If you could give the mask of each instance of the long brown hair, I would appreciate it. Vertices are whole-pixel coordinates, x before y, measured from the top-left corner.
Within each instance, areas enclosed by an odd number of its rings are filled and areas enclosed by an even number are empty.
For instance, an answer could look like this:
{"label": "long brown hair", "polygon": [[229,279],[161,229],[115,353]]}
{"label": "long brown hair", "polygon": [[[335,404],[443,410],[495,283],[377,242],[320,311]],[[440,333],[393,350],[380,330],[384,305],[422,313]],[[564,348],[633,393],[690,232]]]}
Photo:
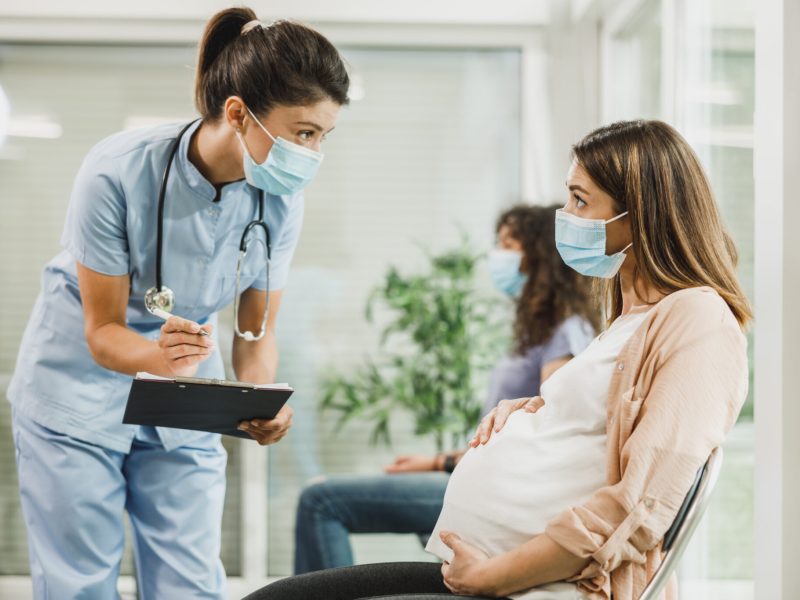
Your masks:
{"label": "long brown hair", "polygon": [[[752,319],[750,303],[742,290],[735,271],[738,256],[733,240],[722,222],[708,179],[697,156],[683,137],[672,127],[661,121],[638,120],[616,123],[596,129],[573,147],[573,156],[597,185],[613,198],[617,212],[628,211],[632,235],[632,248],[637,260],[633,285],[641,277],[663,294],[694,287],[709,286],[725,300],[742,328]],[[607,284],[607,297],[609,322],[621,314],[622,300],[620,280],[618,274]]]}
{"label": "long brown hair", "polygon": [[529,276],[516,303],[516,314],[513,329],[513,348],[515,353],[522,354],[528,349],[549,340],[558,325],[571,316],[578,315],[587,320],[595,330],[599,330],[600,318],[597,304],[592,294],[591,281],[564,264],[556,249],[555,242],[555,211],[560,205],[542,206],[517,205],[503,212],[497,220],[496,229],[498,233],[503,226],[507,226],[513,238],[521,243],[523,256],[521,268]]}
{"label": "long brown hair", "polygon": [[337,50],[323,35],[304,25],[288,21],[278,21],[267,26],[258,23],[256,14],[250,8],[229,8],[216,13],[207,24],[200,44],[195,87],[195,104],[204,120],[217,120],[221,115],[226,99],[233,95],[239,96],[255,114],[266,115],[275,105],[307,106],[328,98],[341,105],[348,104],[349,78],[343,61]]}

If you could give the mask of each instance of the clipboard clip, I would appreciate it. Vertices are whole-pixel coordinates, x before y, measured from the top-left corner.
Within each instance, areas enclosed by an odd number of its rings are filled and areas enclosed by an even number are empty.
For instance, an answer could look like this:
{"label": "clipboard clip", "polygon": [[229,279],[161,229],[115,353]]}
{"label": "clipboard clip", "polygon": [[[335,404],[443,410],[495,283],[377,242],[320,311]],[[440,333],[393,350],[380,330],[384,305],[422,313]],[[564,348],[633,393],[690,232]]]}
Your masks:
{"label": "clipboard clip", "polygon": [[175,376],[173,380],[177,383],[202,384],[207,385],[214,385],[238,388],[251,389],[256,389],[256,385],[251,383],[219,379],[199,378],[191,377]]}

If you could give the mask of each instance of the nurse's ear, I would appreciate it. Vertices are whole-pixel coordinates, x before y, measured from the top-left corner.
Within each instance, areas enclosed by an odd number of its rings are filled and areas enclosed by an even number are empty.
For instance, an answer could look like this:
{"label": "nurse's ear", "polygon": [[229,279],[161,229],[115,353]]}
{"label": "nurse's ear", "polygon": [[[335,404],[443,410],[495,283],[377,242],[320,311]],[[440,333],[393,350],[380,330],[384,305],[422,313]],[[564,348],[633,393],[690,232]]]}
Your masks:
{"label": "nurse's ear", "polygon": [[244,128],[244,122],[247,115],[246,107],[242,99],[237,96],[231,96],[226,99],[223,114],[224,120],[236,131],[242,131]]}

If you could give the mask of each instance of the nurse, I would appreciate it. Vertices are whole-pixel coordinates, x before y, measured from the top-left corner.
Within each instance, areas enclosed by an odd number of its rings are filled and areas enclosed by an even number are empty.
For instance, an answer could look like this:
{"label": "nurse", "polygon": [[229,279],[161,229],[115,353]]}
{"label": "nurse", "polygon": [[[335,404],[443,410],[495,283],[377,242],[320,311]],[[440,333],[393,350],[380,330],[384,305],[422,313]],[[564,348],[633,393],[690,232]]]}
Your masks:
{"label": "nurse", "polygon": [[[303,187],[313,178],[322,159],[320,143],[334,127],[341,106],[348,103],[348,76],[338,51],[321,34],[294,22],[261,23],[249,8],[224,9],[209,21],[200,45],[195,98],[200,120],[119,133],[100,142],[89,152],[75,180],[62,239],[64,250],[45,266],[40,293],[22,341],[15,373],[9,389],[22,505],[28,533],[31,572],[36,598],[114,598],[123,548],[123,512],[127,510],[132,525],[139,598],[225,598],[225,572],[219,557],[227,456],[216,434],[121,424],[132,375],[141,370],[165,376],[225,377],[216,334],[217,312],[237,298],[232,363],[237,379],[254,382],[273,382],[278,362],[274,329],[282,292],[303,221]],[[292,410],[286,405],[274,420],[243,423],[241,427],[262,445],[280,441],[291,425]],[[170,310],[174,315],[164,322],[147,309]]]}

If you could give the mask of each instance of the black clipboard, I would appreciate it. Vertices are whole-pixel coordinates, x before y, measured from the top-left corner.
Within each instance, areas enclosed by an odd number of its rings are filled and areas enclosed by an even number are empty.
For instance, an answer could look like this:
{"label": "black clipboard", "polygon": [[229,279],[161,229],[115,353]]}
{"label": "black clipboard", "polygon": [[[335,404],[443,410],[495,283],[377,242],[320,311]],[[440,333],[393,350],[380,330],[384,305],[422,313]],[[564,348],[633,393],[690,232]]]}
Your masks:
{"label": "black clipboard", "polygon": [[139,373],[132,383],[123,420],[125,424],[146,425],[203,431],[233,436],[246,439],[253,439],[248,433],[236,428],[241,421],[255,419],[273,419],[294,391],[290,387],[281,385],[259,385],[221,380],[177,377],[173,379]]}

